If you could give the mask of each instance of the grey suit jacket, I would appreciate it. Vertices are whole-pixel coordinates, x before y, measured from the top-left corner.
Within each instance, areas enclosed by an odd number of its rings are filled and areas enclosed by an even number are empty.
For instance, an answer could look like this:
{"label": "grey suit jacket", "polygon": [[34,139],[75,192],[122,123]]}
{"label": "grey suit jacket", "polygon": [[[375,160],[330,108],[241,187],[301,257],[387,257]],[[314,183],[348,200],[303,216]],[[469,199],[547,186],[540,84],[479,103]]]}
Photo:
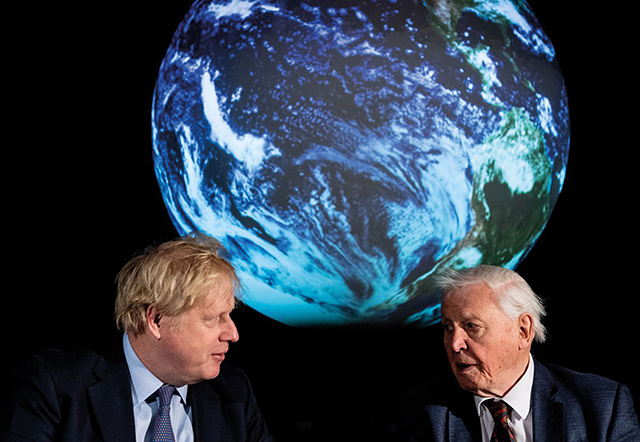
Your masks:
{"label": "grey suit jacket", "polygon": [[[630,392],[626,386],[602,377],[574,372],[560,367],[546,366],[535,360],[535,367],[532,400],[534,435],[535,441],[592,441],[623,441],[640,442],[640,428]],[[461,389],[454,377],[450,376],[429,383],[411,392],[403,398],[400,415],[401,431],[405,441],[428,441],[481,442],[481,429],[472,394]]]}
{"label": "grey suit jacket", "polygon": [[[135,441],[133,411],[129,372],[123,356],[110,360],[87,350],[77,348],[72,350],[52,350],[33,355],[16,371],[11,399],[4,404],[0,419],[0,438],[1,442],[36,441],[93,441],[120,442]],[[258,409],[249,381],[244,373],[227,365],[223,365],[220,375],[215,379],[190,386],[188,400],[191,406],[195,441],[239,442],[243,441],[272,442],[264,421]]]}

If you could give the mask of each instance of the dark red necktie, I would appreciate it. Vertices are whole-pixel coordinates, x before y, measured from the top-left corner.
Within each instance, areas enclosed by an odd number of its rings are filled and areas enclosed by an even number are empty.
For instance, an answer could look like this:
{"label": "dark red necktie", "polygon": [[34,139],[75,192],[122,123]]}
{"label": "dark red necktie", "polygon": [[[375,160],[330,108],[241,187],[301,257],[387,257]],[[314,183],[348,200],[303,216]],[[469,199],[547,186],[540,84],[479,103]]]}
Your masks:
{"label": "dark red necktie", "polygon": [[511,407],[503,401],[498,401],[488,400],[483,402],[483,404],[491,413],[495,423],[493,432],[491,437],[490,442],[515,442],[516,440],[514,433],[508,423],[508,418],[511,411]]}

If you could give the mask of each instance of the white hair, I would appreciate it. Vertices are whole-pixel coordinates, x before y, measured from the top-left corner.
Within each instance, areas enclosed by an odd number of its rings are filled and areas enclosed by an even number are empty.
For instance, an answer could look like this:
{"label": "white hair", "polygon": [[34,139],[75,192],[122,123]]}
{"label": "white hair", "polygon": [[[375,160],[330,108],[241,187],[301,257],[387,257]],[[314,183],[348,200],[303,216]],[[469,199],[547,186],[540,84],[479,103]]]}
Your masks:
{"label": "white hair", "polygon": [[546,340],[547,335],[546,328],[541,321],[546,312],[542,299],[536,295],[527,282],[515,271],[495,266],[482,265],[477,267],[460,270],[449,269],[436,277],[436,285],[442,292],[444,298],[453,291],[476,284],[483,284],[489,287],[496,297],[500,307],[509,318],[516,319],[523,313],[530,313],[534,320],[535,341],[542,343]]}

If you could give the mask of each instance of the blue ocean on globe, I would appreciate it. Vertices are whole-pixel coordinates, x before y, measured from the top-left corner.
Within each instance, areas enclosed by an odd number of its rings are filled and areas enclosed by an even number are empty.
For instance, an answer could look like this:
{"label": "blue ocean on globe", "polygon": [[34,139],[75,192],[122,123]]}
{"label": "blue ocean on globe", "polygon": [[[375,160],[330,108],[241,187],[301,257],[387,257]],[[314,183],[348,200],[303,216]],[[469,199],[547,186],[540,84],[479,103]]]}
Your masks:
{"label": "blue ocean on globe", "polygon": [[460,268],[484,263],[514,268],[525,258],[545,227],[563,185],[569,150],[569,113],[565,86],[552,44],[525,1],[387,0],[379,1],[196,0],[177,29],[160,68],[154,94],[152,126],[155,171],[168,212],[180,234],[201,231],[223,241],[244,285],[244,302],[262,314],[291,326],[348,326],[369,324],[428,325],[440,320],[439,299],[432,286],[434,274],[446,268]]}

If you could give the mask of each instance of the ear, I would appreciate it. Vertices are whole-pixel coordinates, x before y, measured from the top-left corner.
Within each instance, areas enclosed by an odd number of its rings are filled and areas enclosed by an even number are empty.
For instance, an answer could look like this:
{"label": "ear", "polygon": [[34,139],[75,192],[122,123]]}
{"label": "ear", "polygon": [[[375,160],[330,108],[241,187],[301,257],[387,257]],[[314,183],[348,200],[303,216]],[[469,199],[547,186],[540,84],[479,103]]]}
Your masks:
{"label": "ear", "polygon": [[147,328],[153,337],[159,340],[162,336],[160,322],[162,318],[162,315],[155,306],[152,305],[147,307],[146,314],[146,322]]}
{"label": "ear", "polygon": [[522,313],[518,319],[519,333],[519,345],[520,349],[529,349],[532,343],[535,334],[534,327],[534,320],[531,314],[527,313]]}

